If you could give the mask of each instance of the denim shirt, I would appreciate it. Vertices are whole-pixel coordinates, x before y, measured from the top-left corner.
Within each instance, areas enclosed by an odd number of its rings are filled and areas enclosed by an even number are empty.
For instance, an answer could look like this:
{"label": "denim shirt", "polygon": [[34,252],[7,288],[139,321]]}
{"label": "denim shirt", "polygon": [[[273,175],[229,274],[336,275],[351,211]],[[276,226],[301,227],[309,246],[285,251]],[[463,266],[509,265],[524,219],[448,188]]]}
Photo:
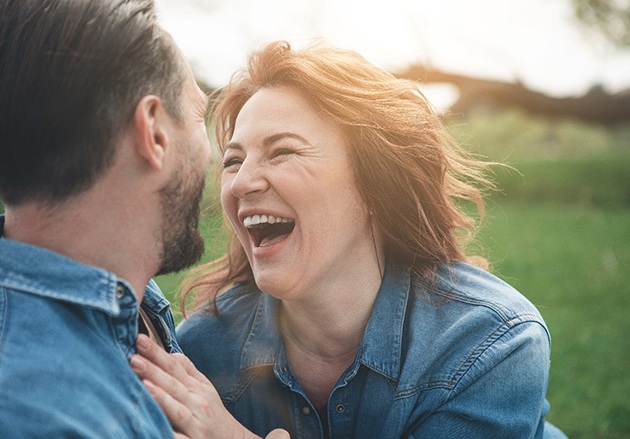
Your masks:
{"label": "denim shirt", "polygon": [[328,430],[291,371],[278,327],[279,301],[250,285],[237,286],[220,295],[217,300],[219,315],[198,311],[178,326],[178,338],[184,352],[215,385],[229,411],[248,428],[261,436],[278,427],[287,429],[293,438],[464,438],[471,439],[565,437],[550,424],[545,434],[545,416],[549,407],[545,397],[547,387],[550,355],[550,337],[542,317],[531,303],[511,287],[489,273],[464,263],[457,263],[439,270],[432,293],[422,288],[408,269],[388,266],[363,338],[354,361],[340,377],[329,398],[327,410]]}
{"label": "denim shirt", "polygon": [[[127,282],[104,270],[84,265],[53,252],[7,239],[0,239],[0,436],[19,438],[55,438],[59,437],[106,438],[173,438],[172,428],[161,410],[128,365],[128,359],[135,351],[134,347],[138,329],[138,305],[136,295]],[[142,305],[162,337],[165,347],[171,351],[181,351],[173,336],[174,324],[169,304],[153,280],[147,287]],[[4,218],[0,217],[0,237]]]}

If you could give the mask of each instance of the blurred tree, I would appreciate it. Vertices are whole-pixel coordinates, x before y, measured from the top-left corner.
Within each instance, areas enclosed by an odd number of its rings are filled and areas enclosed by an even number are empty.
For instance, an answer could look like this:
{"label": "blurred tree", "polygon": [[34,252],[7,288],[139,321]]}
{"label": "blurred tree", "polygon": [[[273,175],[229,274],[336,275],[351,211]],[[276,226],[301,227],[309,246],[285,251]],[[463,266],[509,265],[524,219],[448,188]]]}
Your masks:
{"label": "blurred tree", "polygon": [[590,29],[594,30],[616,45],[622,47],[630,47],[630,0],[571,0],[574,7],[575,15],[578,21]]}
{"label": "blurred tree", "polygon": [[569,97],[563,98],[551,96],[528,88],[520,82],[512,83],[478,78],[436,70],[420,64],[414,64],[401,71],[395,73],[397,76],[422,83],[447,83],[455,85],[459,92],[459,99],[445,112],[445,116],[459,116],[469,114],[474,108],[483,107],[490,110],[514,107],[521,108],[531,113],[552,117],[567,117],[609,126],[630,122],[630,90],[611,94],[607,93],[600,85],[595,85],[584,95],[577,97]]}

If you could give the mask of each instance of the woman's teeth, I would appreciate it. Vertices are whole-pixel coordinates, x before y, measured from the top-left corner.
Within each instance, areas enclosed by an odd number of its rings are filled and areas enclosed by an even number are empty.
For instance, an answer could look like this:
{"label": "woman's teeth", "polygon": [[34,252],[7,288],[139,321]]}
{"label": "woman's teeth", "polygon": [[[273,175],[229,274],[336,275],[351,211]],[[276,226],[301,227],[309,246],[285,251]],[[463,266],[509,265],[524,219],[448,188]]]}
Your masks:
{"label": "woman's teeth", "polygon": [[248,216],[243,219],[243,225],[247,228],[258,225],[263,224],[288,223],[293,221],[289,219],[281,217],[277,217],[272,215],[260,215],[256,215]]}

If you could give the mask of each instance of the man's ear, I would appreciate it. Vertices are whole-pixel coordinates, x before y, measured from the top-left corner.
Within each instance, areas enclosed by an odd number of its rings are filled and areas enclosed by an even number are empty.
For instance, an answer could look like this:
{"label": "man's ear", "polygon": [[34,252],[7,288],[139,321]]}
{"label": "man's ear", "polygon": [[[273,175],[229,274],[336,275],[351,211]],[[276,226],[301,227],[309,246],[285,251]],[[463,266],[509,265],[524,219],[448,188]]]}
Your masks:
{"label": "man's ear", "polygon": [[135,130],[135,139],[136,151],[140,157],[156,170],[162,169],[164,165],[165,157],[168,147],[168,136],[166,132],[166,124],[169,119],[162,102],[159,97],[152,95],[146,95],[138,103],[135,110],[133,122]]}

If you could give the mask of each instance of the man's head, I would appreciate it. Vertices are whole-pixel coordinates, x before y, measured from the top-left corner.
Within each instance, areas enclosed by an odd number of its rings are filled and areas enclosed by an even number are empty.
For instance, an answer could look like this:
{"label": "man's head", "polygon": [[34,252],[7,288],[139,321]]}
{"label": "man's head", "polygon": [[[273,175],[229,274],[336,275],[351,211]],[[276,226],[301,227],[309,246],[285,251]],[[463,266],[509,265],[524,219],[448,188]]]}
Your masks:
{"label": "man's head", "polygon": [[34,201],[51,205],[88,189],[113,161],[117,139],[128,123],[140,98],[148,94],[158,95],[173,118],[180,117],[180,96],[184,79],[181,56],[168,34],[158,25],[152,0],[2,0],[0,10],[0,198],[9,206]]}
{"label": "man's head", "polygon": [[[161,253],[157,269],[162,273],[180,270],[197,261],[203,252],[203,241],[198,231],[199,206],[209,154],[209,147],[204,118],[208,99],[197,85],[190,67],[168,33],[158,25],[153,0],[3,0],[0,4],[0,199],[7,205],[7,211],[31,204],[50,208],[99,190],[99,184],[107,186],[106,190],[134,194],[126,199],[127,205],[155,193],[155,201],[130,217],[152,225],[150,230]],[[134,185],[117,184],[117,190],[104,183],[113,174],[134,181]],[[156,161],[145,156],[148,167],[136,167],[134,157],[155,153]],[[157,188],[148,181],[161,182]],[[129,155],[130,144],[136,155]]]}

